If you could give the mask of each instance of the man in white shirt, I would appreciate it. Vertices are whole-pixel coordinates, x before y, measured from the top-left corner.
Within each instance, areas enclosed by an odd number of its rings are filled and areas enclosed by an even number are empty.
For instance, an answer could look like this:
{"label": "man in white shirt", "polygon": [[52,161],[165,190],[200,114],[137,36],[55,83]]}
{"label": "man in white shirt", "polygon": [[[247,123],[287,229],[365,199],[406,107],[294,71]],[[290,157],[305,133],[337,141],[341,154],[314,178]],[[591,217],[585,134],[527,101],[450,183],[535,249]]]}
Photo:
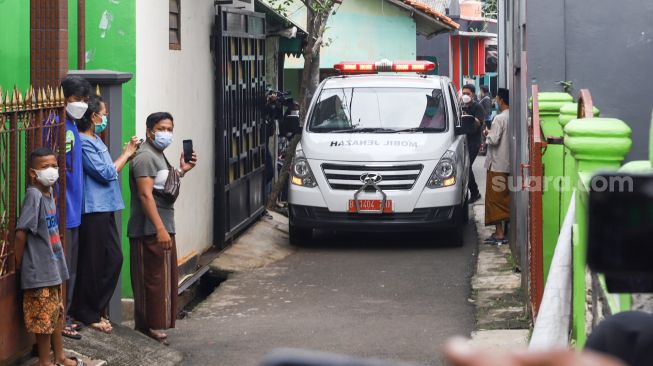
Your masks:
{"label": "man in white shirt", "polygon": [[485,167],[487,171],[485,209],[485,226],[495,225],[495,233],[487,239],[485,243],[497,245],[507,243],[504,230],[504,222],[509,221],[510,214],[509,210],[510,200],[508,176],[510,171],[508,126],[509,120],[509,90],[499,88],[496,99],[500,113],[494,118],[490,129],[484,129],[485,141],[488,149],[485,163]]}

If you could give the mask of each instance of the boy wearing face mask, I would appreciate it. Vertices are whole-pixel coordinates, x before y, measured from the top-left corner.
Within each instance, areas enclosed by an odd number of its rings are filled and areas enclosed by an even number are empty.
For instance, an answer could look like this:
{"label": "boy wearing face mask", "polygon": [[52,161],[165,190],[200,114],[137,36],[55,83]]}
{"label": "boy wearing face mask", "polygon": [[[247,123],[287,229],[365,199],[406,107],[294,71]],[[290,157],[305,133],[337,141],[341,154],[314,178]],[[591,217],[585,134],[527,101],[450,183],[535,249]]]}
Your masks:
{"label": "boy wearing face mask", "polygon": [[71,313],[75,319],[89,325],[92,329],[107,333],[112,332],[112,326],[105,313],[118,281],[123,260],[115,213],[124,208],[120,186],[119,173],[138,149],[138,140],[135,136],[126,144],[122,154],[113,162],[107,147],[98,135],[106,129],[108,123],[106,106],[101,97],[94,95],[89,98],[87,111],[82,118],[77,120],[82,150],[81,156],[83,171],[83,195],[81,225],[79,229],[80,247],[79,251],[78,276]]}
{"label": "boy wearing face mask", "polygon": [[[82,118],[88,107],[88,99],[91,92],[91,86],[89,82],[78,76],[68,76],[61,83],[66,104],[66,161],[66,256],[70,277],[67,283],[65,304],[67,312],[72,304],[74,289],[76,284],[79,242],[79,228],[81,224],[83,185],[82,148],[78,129],[75,121]],[[71,316],[66,316],[66,325],[63,331],[64,336],[75,339],[80,339],[81,335],[77,332],[78,328],[72,321]]]}
{"label": "boy wearing face mask", "polygon": [[59,225],[56,206],[51,187],[57,182],[59,175],[57,160],[53,152],[47,148],[39,148],[29,155],[29,173],[32,183],[26,192],[21,211],[16,227],[15,246],[16,269],[21,275],[20,285],[23,290],[23,312],[26,329],[36,335],[40,366],[50,365],[50,350],[54,351],[55,363],[70,366],[84,364],[80,360],[66,359],[63,350],[62,332],[64,324],[64,303],[62,297],[62,283],[69,278],[65,256],[59,233]]}

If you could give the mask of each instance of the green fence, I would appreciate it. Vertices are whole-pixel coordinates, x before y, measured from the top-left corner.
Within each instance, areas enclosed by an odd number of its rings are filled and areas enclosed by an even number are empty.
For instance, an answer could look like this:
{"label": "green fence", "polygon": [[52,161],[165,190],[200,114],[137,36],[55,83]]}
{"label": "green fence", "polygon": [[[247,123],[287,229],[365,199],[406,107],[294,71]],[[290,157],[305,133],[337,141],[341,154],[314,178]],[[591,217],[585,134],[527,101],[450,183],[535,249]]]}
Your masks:
{"label": "green fence", "polygon": [[[618,170],[632,172],[653,172],[653,120],[650,137],[651,143],[649,160],[630,162],[622,166],[622,162],[632,146],[631,129],[625,122],[612,118],[599,118],[599,111],[591,106],[591,98],[587,93],[589,106],[575,104],[569,95],[562,93],[539,93],[538,97],[542,122],[542,132],[548,144],[542,158],[544,164],[543,221],[543,238],[544,278],[546,279],[562,222],[568,209],[572,193],[576,190],[575,216],[572,241],[572,312],[571,329],[572,339],[577,347],[582,347],[585,343],[587,335],[604,314],[612,314],[631,309],[631,294],[612,294],[607,291],[604,277],[589,273],[586,262],[588,211],[588,202],[591,177],[599,170]],[[587,118],[579,118],[581,109],[585,110],[584,115],[592,114]]]}

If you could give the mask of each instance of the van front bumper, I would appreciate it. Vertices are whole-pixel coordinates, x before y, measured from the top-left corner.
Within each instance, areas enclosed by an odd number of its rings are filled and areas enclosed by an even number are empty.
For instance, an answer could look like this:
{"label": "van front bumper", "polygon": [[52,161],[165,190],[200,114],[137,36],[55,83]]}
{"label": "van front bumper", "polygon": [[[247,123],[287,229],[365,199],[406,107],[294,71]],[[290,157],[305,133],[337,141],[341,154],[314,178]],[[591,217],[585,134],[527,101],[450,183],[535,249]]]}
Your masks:
{"label": "van front bumper", "polygon": [[427,208],[418,208],[409,213],[365,214],[361,214],[342,212],[331,212],[327,208],[296,205],[290,204],[289,209],[289,216],[290,224],[296,227],[305,228],[352,231],[366,231],[383,232],[427,230],[445,228],[452,228],[460,224],[456,219],[456,206],[451,206]]}

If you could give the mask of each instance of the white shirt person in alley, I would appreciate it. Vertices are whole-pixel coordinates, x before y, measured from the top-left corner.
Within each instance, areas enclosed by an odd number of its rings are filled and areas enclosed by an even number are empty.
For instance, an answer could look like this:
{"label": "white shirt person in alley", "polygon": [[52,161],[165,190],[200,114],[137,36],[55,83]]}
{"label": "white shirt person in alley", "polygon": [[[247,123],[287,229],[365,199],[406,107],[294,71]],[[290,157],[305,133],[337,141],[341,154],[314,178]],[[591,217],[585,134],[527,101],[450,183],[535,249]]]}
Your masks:
{"label": "white shirt person in alley", "polygon": [[499,88],[496,99],[500,113],[494,118],[490,129],[484,129],[487,147],[487,154],[484,167],[487,171],[485,208],[485,225],[495,225],[495,231],[490,237],[486,239],[486,243],[495,245],[508,243],[505,237],[504,223],[509,219],[510,214],[509,210],[510,204],[508,177],[510,171],[508,130],[509,116],[509,93],[507,89]]}

